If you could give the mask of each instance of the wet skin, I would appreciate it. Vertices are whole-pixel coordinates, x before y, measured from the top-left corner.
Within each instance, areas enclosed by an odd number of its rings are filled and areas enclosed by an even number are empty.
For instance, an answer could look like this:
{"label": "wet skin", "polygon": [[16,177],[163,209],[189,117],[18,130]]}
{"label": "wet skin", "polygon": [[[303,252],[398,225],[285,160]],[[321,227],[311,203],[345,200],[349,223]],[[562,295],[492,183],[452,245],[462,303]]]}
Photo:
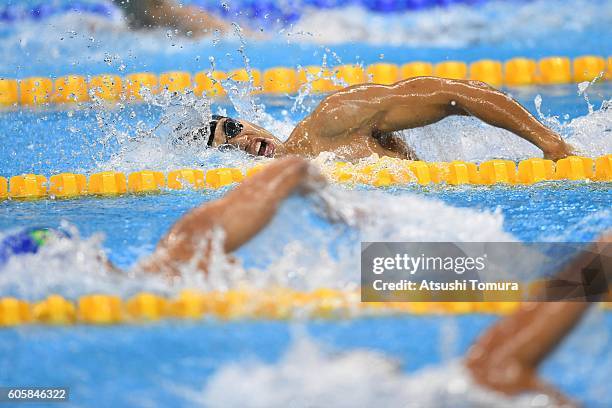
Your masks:
{"label": "wet skin", "polygon": [[192,37],[199,37],[205,35],[209,35],[216,31],[223,33],[229,31],[231,25],[207,13],[200,8],[195,6],[184,6],[172,0],[112,0],[115,5],[124,11],[125,16],[128,23],[131,28],[145,28],[168,27],[176,30],[180,33]]}
{"label": "wet skin", "polygon": [[392,85],[365,84],[348,87],[326,97],[313,112],[299,123],[284,143],[259,126],[240,120],[244,127],[243,133],[228,140],[219,125],[215,133],[213,145],[230,144],[253,155],[272,157],[281,157],[287,154],[314,157],[323,152],[334,152],[340,159],[353,160],[376,154],[404,159],[417,159],[414,151],[394,132],[433,124],[449,116],[473,116],[493,126],[505,129],[530,142],[542,150],[545,158],[556,160],[573,154],[572,149],[561,137],[541,123],[523,107],[509,96],[481,82],[447,79],[432,77],[419,77],[401,81]]}
{"label": "wet skin", "polygon": [[[154,253],[140,265],[144,271],[179,276],[182,265],[189,264],[207,274],[212,251],[213,231],[218,227],[226,233],[221,251],[229,254],[257,235],[273,218],[279,205],[292,193],[315,191],[324,185],[324,181],[308,161],[297,157],[289,157],[271,162],[261,172],[247,179],[221,199],[207,203],[193,210],[181,218],[160,241]],[[577,301],[559,302],[526,302],[521,304],[517,311],[501,319],[482,334],[466,354],[463,362],[473,378],[484,387],[508,395],[516,395],[526,392],[534,392],[546,395],[561,406],[574,406],[573,402],[538,377],[537,370],[539,365],[572,330],[591,305],[582,298]],[[601,266],[609,281],[612,270],[612,234],[603,236],[588,250],[574,260],[556,276],[560,279],[568,279],[574,282],[584,282],[575,275],[592,263],[594,257],[601,256]]]}
{"label": "wet skin", "polygon": [[175,223],[165,236],[160,240],[154,253],[139,266],[145,271],[165,274],[171,277],[180,275],[180,267],[196,259],[195,267],[206,274],[208,271],[214,231],[219,228],[224,231],[223,251],[228,254],[234,251],[255,236],[268,224],[275,214],[278,207],[287,197],[296,192],[306,192],[325,182],[316,169],[304,159],[297,157],[287,157],[270,163],[260,172],[248,178],[222,198],[205,204],[192,210]]}
{"label": "wet skin", "polygon": [[[487,388],[512,396],[526,392],[545,394],[560,406],[574,406],[578,405],[541,379],[537,374],[538,367],[545,360],[580,321],[588,310],[591,304],[579,289],[574,294],[573,301],[541,302],[525,302],[520,305],[517,311],[494,324],[475,342],[466,355],[464,363],[476,381]],[[608,233],[602,236],[558,273],[555,278],[572,282],[588,282],[583,275],[587,267],[592,273],[594,260],[598,258],[599,271],[608,282],[612,271],[612,234]],[[589,296],[591,302],[595,299]]]}

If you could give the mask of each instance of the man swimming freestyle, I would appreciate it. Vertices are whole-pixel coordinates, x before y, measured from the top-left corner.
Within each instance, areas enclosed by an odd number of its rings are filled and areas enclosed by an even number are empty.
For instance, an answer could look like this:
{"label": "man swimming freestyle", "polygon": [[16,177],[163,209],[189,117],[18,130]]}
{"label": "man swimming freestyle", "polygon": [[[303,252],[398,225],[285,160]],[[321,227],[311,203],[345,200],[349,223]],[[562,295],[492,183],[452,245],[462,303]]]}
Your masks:
{"label": "man swimming freestyle", "polygon": [[334,152],[339,159],[352,160],[367,157],[373,154],[403,159],[417,160],[416,153],[394,132],[430,125],[452,115],[474,116],[491,125],[508,130],[530,142],[542,150],[545,158],[557,160],[573,154],[571,146],[565,143],[560,136],[540,122],[516,101],[507,95],[481,82],[430,77],[418,77],[401,81],[391,85],[365,84],[347,87],[326,97],[313,112],[299,123],[286,141],[282,142],[264,129],[246,121],[217,116],[207,126],[185,132],[179,139],[204,147],[216,147],[223,146],[237,148],[255,156],[276,157],[291,155],[314,157],[323,152]]}
{"label": "man swimming freestyle", "polygon": [[230,24],[222,20],[215,17],[196,6],[184,6],[171,0],[112,0],[114,4],[120,8],[124,13],[129,26],[134,29],[148,29],[158,27],[168,27],[176,30],[181,34],[195,37],[210,34],[214,31],[222,33],[229,31]]}
{"label": "man swimming freestyle", "polygon": [[[278,207],[287,197],[295,192],[312,191],[325,182],[306,160],[295,157],[289,157],[272,162],[259,173],[247,179],[224,197],[196,208],[178,220],[165,237],[161,239],[154,253],[140,265],[145,271],[173,276],[179,275],[181,265],[198,258],[197,266],[203,273],[207,273],[212,249],[213,232],[217,227],[225,231],[223,250],[227,253],[234,251],[259,233],[274,216]],[[590,303],[584,301],[572,302],[524,302],[515,313],[501,319],[477,339],[464,358],[464,363],[473,378],[483,387],[511,396],[527,393],[544,394],[562,406],[571,405],[570,401],[551,386],[543,382],[537,375],[538,366],[572,330],[589,308]],[[66,233],[39,228],[25,230],[0,240],[0,268],[8,258],[36,252],[50,241],[69,237]],[[569,276],[591,264],[594,256],[603,254],[608,262],[612,259],[612,236],[608,235],[599,240],[595,247],[578,257],[560,273],[560,277]],[[609,264],[603,267],[609,273],[611,268]]]}

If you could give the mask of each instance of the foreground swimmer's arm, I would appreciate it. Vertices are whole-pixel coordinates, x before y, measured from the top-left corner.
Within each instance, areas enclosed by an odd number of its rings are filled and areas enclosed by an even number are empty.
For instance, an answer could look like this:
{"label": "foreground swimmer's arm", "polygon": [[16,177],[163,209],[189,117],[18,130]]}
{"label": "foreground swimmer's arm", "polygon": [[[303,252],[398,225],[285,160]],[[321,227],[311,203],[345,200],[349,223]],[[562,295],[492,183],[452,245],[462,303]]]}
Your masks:
{"label": "foreground swimmer's arm", "polygon": [[189,33],[195,37],[212,33],[215,29],[223,33],[229,30],[229,24],[208,14],[198,7],[194,6],[185,6],[178,4],[171,0],[112,0],[115,4],[123,9],[131,26],[137,28],[169,27],[177,30],[186,36]]}
{"label": "foreground swimmer's arm", "polygon": [[[366,84],[349,87],[325,98],[314,112],[301,123],[297,127],[289,141],[294,143],[306,137],[337,138],[349,134],[355,135],[368,134],[375,137],[397,131],[429,125],[451,115],[472,115],[491,125],[508,130],[539,147],[546,158],[559,159],[572,154],[571,148],[554,132],[541,123],[516,101],[503,93],[481,82],[445,79],[432,77],[419,77],[401,81],[391,86],[371,84]],[[398,142],[396,149],[405,149]]]}
{"label": "foreground swimmer's arm", "polygon": [[232,252],[248,241],[264,228],[273,217],[280,203],[296,190],[308,188],[314,179],[318,179],[317,173],[304,159],[291,157],[278,160],[268,165],[259,173],[247,179],[221,199],[202,205],[182,217],[159,243],[155,253],[142,265],[145,270],[155,272],[162,272],[174,275],[179,274],[177,266],[199,257],[198,268],[205,272],[207,271],[211,245],[212,233],[215,228],[220,228],[225,232],[224,249],[226,253]]}
{"label": "foreground swimmer's arm", "polygon": [[[591,304],[584,299],[580,301],[560,302],[526,302],[521,304],[518,311],[496,323],[481,336],[469,351],[466,357],[466,365],[477,382],[491,389],[510,395],[515,395],[525,392],[539,392],[548,395],[561,404],[571,404],[566,397],[538,377],[536,372],[539,365],[570,332],[580,320]],[[601,262],[609,262],[612,249],[612,236],[603,237],[589,251],[585,251],[559,274],[559,278],[566,278],[577,273],[590,264],[599,253]],[[611,266],[600,264],[605,272]]]}

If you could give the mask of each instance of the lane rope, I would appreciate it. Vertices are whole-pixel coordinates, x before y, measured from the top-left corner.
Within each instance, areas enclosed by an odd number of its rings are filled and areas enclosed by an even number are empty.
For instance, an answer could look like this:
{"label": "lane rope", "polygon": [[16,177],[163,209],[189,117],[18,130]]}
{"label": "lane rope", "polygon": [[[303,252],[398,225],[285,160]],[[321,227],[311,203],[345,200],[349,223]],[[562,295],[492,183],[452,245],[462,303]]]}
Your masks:
{"label": "lane rope", "polygon": [[[345,184],[364,184],[379,187],[388,187],[412,184],[426,185],[433,184],[444,184],[449,186],[468,185],[491,185],[500,184],[512,186],[528,185],[549,181],[612,182],[612,153],[595,159],[575,156],[562,159],[556,162],[539,158],[526,159],[516,163],[510,160],[489,160],[479,164],[461,161],[445,162],[430,162],[403,160],[383,157],[375,161],[362,161],[358,163],[336,162],[330,165],[322,165],[321,169],[330,181]],[[165,190],[202,189],[215,189],[237,183],[261,170],[265,163],[247,169],[231,168],[200,169],[196,168],[172,170],[166,173],[150,170],[145,170],[129,173],[106,171],[89,175],[70,173],[55,174],[50,177],[38,174],[28,174],[16,175],[9,178],[0,177],[0,200],[30,200],[52,198],[71,198],[89,196],[119,196],[127,194],[159,193]]]}
{"label": "lane rope", "polygon": [[44,77],[33,77],[18,79],[0,77],[0,107],[13,108],[20,106],[41,106],[55,104],[73,104],[86,103],[96,99],[109,102],[141,102],[145,93],[157,94],[163,90],[180,93],[190,91],[197,96],[205,95],[211,98],[222,98],[227,96],[227,87],[232,85],[229,79],[239,83],[250,82],[253,94],[278,95],[294,94],[306,86],[312,93],[328,93],[350,85],[365,83],[391,84],[403,79],[421,76],[435,76],[454,79],[469,79],[485,82],[492,86],[558,85],[588,81],[612,79],[612,57],[592,56],[580,56],[572,60],[566,57],[556,56],[536,60],[519,57],[504,62],[495,60],[485,59],[468,64],[460,61],[446,61],[435,64],[419,61],[399,65],[387,63],[377,63],[366,66],[356,65],[344,65],[333,67],[309,66],[297,68],[283,67],[271,68],[263,71],[256,69],[238,69],[228,72],[218,71],[200,72],[193,74],[183,71],[169,71],[158,75],[151,73],[135,73],[122,77],[113,74],[88,76],[80,75],[69,75],[56,78]]}
{"label": "lane rope", "polygon": [[[498,314],[509,314],[516,310],[520,303],[516,301],[444,302],[360,302],[360,291],[344,291],[322,287],[310,292],[301,292],[286,288],[274,288],[262,290],[239,289],[222,292],[203,292],[195,290],[184,290],[175,297],[171,298],[148,292],[141,292],[124,300],[115,295],[103,294],[91,294],[80,296],[74,301],[53,293],[43,300],[32,302],[11,297],[0,298],[0,328],[30,324],[62,325],[83,324],[111,325],[150,322],[166,319],[180,319],[195,320],[208,318],[226,320],[282,320],[296,317],[316,319],[346,319],[369,316],[409,314],[414,315],[453,315],[477,313]],[[601,302],[601,308],[612,310],[612,298],[606,302]]]}

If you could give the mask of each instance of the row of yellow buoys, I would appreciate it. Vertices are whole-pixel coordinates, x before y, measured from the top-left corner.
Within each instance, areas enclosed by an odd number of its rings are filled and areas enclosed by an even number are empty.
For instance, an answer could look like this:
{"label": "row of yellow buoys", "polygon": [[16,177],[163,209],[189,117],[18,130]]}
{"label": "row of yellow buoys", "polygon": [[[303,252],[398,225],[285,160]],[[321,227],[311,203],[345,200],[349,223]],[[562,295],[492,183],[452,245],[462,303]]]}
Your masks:
{"label": "row of yellow buoys", "polygon": [[[491,160],[479,164],[461,161],[445,162],[429,162],[402,160],[383,157],[374,162],[368,161],[355,164],[339,162],[324,170],[332,180],[342,183],[359,183],[381,186],[415,183],[423,185],[434,183],[445,183],[451,185],[469,184],[488,185],[501,183],[510,184],[530,184],[550,180],[577,180],[612,181],[612,154],[595,159],[573,156],[554,162],[550,160],[535,158],[519,161],[518,166],[511,160]],[[63,173],[51,176],[49,180],[43,175],[28,174],[13,176],[9,180],[0,176],[0,198],[31,199],[50,197],[65,198],[87,195],[119,195],[127,193],[154,193],[166,188],[173,190],[186,189],[218,188],[242,181],[246,175],[238,168],[218,168],[204,171],[200,169],[180,169],[166,173],[147,170],[125,174],[121,172],[101,172],[90,175],[88,180],[84,174]],[[261,165],[246,170],[247,177],[261,170]]]}
{"label": "row of yellow buoys", "polygon": [[480,60],[469,64],[459,61],[447,61],[436,64],[425,62],[413,62],[402,65],[378,63],[363,67],[359,65],[344,65],[331,68],[309,66],[298,69],[279,67],[262,71],[255,69],[240,69],[228,72],[215,71],[197,73],[192,76],[189,72],[173,71],[157,75],[150,73],[137,73],[128,75],[124,78],[116,75],[98,75],[87,78],[79,75],[70,75],[58,78],[54,81],[46,77],[33,77],[20,80],[0,78],[0,106],[85,102],[94,97],[109,101],[128,100],[142,100],[144,88],[155,94],[164,89],[175,92],[193,90],[196,95],[221,96],[227,94],[222,82],[229,78],[239,82],[252,81],[254,91],[269,94],[295,93],[303,84],[309,83],[313,92],[331,92],[344,86],[368,82],[384,84],[390,84],[403,79],[420,76],[436,76],[457,79],[470,79],[482,81],[494,86],[515,86],[539,84],[563,84],[573,82],[590,81],[600,76],[608,79],[612,79],[612,57],[582,56],[571,60],[566,57],[549,57],[538,60],[523,58],[514,58],[504,62],[493,60]]}
{"label": "row of yellow buoys", "polygon": [[[88,181],[86,176],[82,174],[64,173],[51,176],[48,182],[45,176],[33,174],[27,174],[11,177],[8,182],[5,178],[0,177],[0,199],[9,197],[17,199],[22,198],[30,199],[43,198],[48,196],[61,198],[76,197],[86,195],[119,195],[127,193],[154,193],[166,188],[173,190],[178,190],[188,188],[194,189],[211,188],[217,188],[242,181],[244,176],[241,170],[236,168],[219,168],[205,171],[198,169],[182,169],[171,171],[166,175],[158,171],[140,171],[131,173],[127,176],[121,172],[101,172],[90,175]],[[247,176],[255,173],[260,167],[254,167],[246,171]]]}
{"label": "row of yellow buoys", "polygon": [[612,154],[595,159],[573,156],[554,162],[550,160],[535,158],[519,161],[518,166],[511,160],[491,160],[479,164],[461,161],[445,162],[428,162],[401,160],[384,157],[373,163],[336,163],[334,168],[328,173],[332,179],[342,183],[360,183],[378,186],[388,186],[414,182],[424,185],[432,183],[444,183],[452,185],[469,184],[477,184],[488,185],[501,183],[508,184],[530,184],[550,180],[579,180],[612,181]]}
{"label": "row of yellow buoys", "polygon": [[[207,317],[222,319],[288,319],[294,317],[325,318],[347,318],[371,315],[404,313],[409,314],[451,314],[484,313],[507,314],[517,309],[519,301],[441,302],[361,302],[359,293],[322,288],[309,292],[299,292],[284,287],[264,290],[232,290],[224,292],[205,292],[184,290],[176,297],[171,299],[148,292],[141,292],[124,301],[117,295],[96,294],[84,295],[73,302],[59,295],[51,295],[39,302],[30,302],[10,297],[0,298],[0,326],[13,326],[25,324],[50,324],[65,325],[78,323],[89,324],[110,324],[148,322],[164,319],[199,319]],[[603,307],[610,308],[611,304],[603,302]]]}

